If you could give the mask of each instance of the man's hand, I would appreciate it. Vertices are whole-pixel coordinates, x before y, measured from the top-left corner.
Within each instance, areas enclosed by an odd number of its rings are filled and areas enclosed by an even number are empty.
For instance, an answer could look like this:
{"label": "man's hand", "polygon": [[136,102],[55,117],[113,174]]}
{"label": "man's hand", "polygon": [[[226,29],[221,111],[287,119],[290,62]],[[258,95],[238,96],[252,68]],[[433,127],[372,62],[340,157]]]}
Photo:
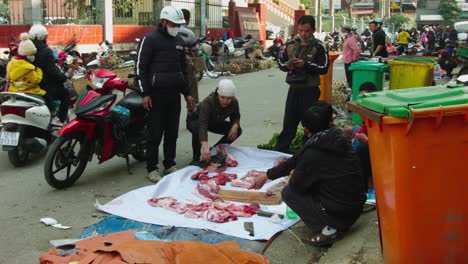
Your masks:
{"label": "man's hand", "polygon": [[236,122],[231,128],[228,134],[228,138],[230,141],[234,141],[237,138],[238,134],[238,128],[239,126]]}
{"label": "man's hand", "polygon": [[204,141],[203,143],[202,141],[201,152],[201,156],[202,160],[206,161],[210,161],[211,157],[208,145],[208,142]]}
{"label": "man's hand", "polygon": [[288,70],[292,71],[292,70],[296,69],[296,65],[295,62],[299,59],[295,58],[293,59],[292,59],[289,61],[288,62],[286,66],[287,66]]}
{"label": "man's hand", "polygon": [[150,96],[144,96],[143,99],[143,105],[144,109],[145,109],[149,111],[152,106],[152,101]]}
{"label": "man's hand", "polygon": [[257,190],[263,187],[263,186],[266,182],[268,179],[266,172],[263,173],[256,177],[255,182],[251,189],[255,189]]}
{"label": "man's hand", "polygon": [[347,136],[352,136],[353,131],[353,127],[346,127],[343,129],[343,133]]}
{"label": "man's hand", "polygon": [[305,63],[304,60],[298,59],[294,61],[293,60],[293,65],[294,65],[296,69],[300,69],[303,68]]}
{"label": "man's hand", "polygon": [[190,113],[195,107],[195,102],[192,96],[185,96],[185,100],[187,105],[187,109]]}
{"label": "man's hand", "polygon": [[368,138],[366,134],[362,133],[357,133],[355,136],[356,140],[360,143],[368,143]]}

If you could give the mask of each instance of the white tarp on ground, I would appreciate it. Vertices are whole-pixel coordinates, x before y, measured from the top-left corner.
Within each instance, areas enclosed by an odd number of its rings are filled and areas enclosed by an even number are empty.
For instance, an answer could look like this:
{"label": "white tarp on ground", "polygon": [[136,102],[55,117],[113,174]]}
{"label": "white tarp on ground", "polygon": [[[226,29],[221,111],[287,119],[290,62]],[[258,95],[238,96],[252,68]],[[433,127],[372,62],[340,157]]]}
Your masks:
{"label": "white tarp on ground", "polygon": [[[228,235],[251,240],[258,240],[269,239],[276,233],[286,229],[296,223],[299,220],[287,220],[286,217],[279,224],[271,223],[267,217],[262,217],[255,215],[249,218],[239,217],[237,221],[225,223],[217,223],[209,222],[203,219],[188,218],[166,209],[150,206],[147,202],[148,199],[161,197],[172,196],[181,201],[189,200],[199,202],[207,202],[192,193],[198,181],[191,180],[191,175],[202,169],[195,166],[189,166],[180,170],[165,177],[155,185],[144,187],[127,193],[115,199],[104,205],[97,203],[96,209],[112,214],[133,220],[148,223],[160,225],[170,225],[178,227],[183,227],[207,229]],[[226,173],[237,173],[239,178],[249,171],[253,169],[265,171],[269,168],[273,166],[274,162],[290,156],[279,152],[261,150],[254,148],[238,147],[226,146],[227,150],[232,154],[239,163],[238,167],[226,169]],[[285,214],[285,205],[284,204],[276,206],[267,206],[261,205],[261,210],[277,213]],[[244,230],[244,222],[253,222],[255,231],[255,236],[249,236],[249,232]],[[261,190],[265,191],[269,187],[280,180],[280,179],[266,183]],[[231,187],[229,182],[226,186],[222,186],[222,189],[228,189],[247,190],[244,188]]]}

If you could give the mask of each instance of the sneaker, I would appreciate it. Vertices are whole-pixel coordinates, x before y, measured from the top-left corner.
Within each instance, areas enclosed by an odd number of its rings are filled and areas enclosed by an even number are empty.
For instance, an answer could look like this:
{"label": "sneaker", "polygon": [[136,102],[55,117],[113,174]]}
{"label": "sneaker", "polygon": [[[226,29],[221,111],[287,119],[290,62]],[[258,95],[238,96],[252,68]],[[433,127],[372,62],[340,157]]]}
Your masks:
{"label": "sneaker", "polygon": [[160,180],[161,180],[161,175],[160,175],[158,170],[154,170],[150,172],[149,172],[146,178],[152,182],[156,183],[157,182]]}
{"label": "sneaker", "polygon": [[62,127],[64,125],[57,116],[56,116],[52,118],[51,123],[52,126]]}
{"label": "sneaker", "polygon": [[164,170],[164,173],[165,175],[173,173],[177,171],[179,169],[175,166],[171,166],[171,167]]}

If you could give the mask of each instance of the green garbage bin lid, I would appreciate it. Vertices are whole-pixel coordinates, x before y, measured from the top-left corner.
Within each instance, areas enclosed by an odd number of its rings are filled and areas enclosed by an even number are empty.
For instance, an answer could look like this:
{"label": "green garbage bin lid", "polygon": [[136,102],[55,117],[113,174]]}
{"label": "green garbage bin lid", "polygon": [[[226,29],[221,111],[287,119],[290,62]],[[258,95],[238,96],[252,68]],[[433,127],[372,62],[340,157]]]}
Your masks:
{"label": "green garbage bin lid", "polygon": [[379,63],[368,61],[359,61],[351,64],[349,68],[350,71],[358,70],[377,71],[383,72],[387,70],[389,66],[387,64]]}
{"label": "green garbage bin lid", "polygon": [[451,106],[455,105],[468,104],[468,87],[462,87],[432,86],[433,87],[414,88],[394,90],[385,91],[363,94],[358,97],[357,102],[360,106],[382,114],[394,117],[411,118],[410,109],[422,109],[443,106]]}
{"label": "green garbage bin lid", "polygon": [[435,64],[439,63],[437,58],[417,57],[399,56],[398,57],[394,57],[393,60],[401,61],[418,62],[427,62]]}

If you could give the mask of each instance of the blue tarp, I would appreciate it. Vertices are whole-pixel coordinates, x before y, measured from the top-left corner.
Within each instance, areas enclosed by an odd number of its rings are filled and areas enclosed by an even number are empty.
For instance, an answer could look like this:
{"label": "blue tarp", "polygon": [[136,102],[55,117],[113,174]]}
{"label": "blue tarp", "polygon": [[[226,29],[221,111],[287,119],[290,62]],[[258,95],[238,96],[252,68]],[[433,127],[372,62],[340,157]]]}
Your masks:
{"label": "blue tarp", "polygon": [[235,240],[242,249],[258,253],[262,253],[265,243],[266,242],[248,240],[226,235],[208,230],[199,229],[168,226],[163,226],[143,223],[112,215],[104,215],[104,219],[98,223],[85,228],[84,229],[81,234],[81,238],[95,237],[94,236],[134,229],[140,231],[146,231],[161,240],[170,240],[168,241],[184,240],[201,242],[211,244],[227,241]]}

